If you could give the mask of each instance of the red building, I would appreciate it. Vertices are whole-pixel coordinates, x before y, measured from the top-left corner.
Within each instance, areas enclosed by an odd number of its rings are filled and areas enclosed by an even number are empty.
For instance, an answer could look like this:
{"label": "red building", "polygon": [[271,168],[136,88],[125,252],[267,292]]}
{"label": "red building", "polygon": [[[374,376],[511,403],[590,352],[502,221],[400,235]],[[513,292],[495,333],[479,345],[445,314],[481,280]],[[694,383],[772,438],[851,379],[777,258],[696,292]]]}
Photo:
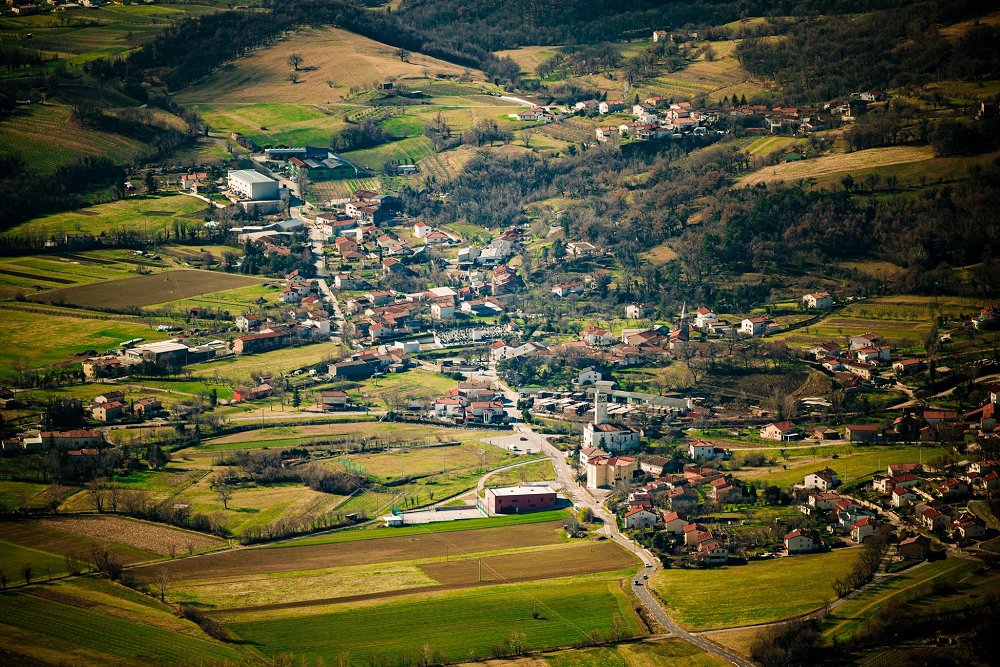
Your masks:
{"label": "red building", "polygon": [[490,515],[520,513],[552,508],[556,506],[556,493],[547,486],[517,486],[515,487],[492,487],[487,489],[486,494],[487,510]]}

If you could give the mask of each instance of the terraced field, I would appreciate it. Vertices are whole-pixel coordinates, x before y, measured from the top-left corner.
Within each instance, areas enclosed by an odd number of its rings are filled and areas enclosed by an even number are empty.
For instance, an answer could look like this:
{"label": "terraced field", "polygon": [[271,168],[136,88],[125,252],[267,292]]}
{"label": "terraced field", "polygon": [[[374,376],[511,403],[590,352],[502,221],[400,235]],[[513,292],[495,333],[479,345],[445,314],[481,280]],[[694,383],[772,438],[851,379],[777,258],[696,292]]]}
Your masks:
{"label": "terraced field", "polygon": [[79,126],[72,120],[70,107],[56,104],[47,104],[21,108],[14,114],[0,122],[0,152],[22,155],[27,163],[44,172],[52,171],[75,160],[80,155],[106,156],[119,163],[129,161],[136,155],[146,150],[145,144],[139,140],[98,132]]}
{"label": "terraced field", "polygon": [[929,147],[898,146],[864,150],[843,154],[834,154],[816,158],[766,167],[738,179],[739,184],[745,186],[811,178],[821,178],[836,174],[854,173],[860,170],[869,169],[904,163],[910,163],[933,159],[933,150]]}
{"label": "terraced field", "polygon": [[185,665],[229,661],[238,662],[247,657],[242,649],[210,638],[191,622],[178,618],[170,608],[150,598],[105,580],[85,579],[33,588],[29,591],[3,591],[0,596],[0,632],[4,637],[3,647],[6,661],[16,664],[106,664],[139,665]]}

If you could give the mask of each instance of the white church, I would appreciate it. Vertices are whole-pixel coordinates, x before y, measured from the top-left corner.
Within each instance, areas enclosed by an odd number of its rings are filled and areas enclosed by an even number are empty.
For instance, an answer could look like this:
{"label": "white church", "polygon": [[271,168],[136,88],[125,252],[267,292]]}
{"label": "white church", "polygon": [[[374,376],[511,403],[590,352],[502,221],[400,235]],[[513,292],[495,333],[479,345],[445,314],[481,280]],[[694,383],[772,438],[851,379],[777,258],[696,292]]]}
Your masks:
{"label": "white church", "polygon": [[607,400],[599,388],[595,393],[594,421],[584,427],[582,449],[595,448],[614,454],[637,449],[640,444],[640,433],[626,425],[609,423],[607,419]]}

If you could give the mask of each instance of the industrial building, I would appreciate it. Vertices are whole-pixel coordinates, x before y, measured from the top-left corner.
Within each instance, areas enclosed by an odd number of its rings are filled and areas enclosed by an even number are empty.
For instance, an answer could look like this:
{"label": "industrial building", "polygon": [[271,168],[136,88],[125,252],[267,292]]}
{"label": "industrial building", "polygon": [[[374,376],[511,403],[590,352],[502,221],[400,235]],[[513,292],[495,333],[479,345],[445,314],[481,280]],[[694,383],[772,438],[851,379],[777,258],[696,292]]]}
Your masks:
{"label": "industrial building", "polygon": [[486,489],[486,501],[488,515],[505,514],[514,514],[553,508],[556,504],[556,493],[547,485],[537,486],[491,487]]}
{"label": "industrial building", "polygon": [[228,172],[229,189],[242,198],[254,201],[267,201],[279,199],[279,187],[277,181],[254,170],[237,170]]}

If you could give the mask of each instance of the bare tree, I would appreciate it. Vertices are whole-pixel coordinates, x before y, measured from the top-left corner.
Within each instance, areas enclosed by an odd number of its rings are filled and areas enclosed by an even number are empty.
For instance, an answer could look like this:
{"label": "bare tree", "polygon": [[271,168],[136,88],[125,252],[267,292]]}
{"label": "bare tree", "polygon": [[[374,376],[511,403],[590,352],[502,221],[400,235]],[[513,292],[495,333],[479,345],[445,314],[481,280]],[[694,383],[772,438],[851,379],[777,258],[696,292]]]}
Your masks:
{"label": "bare tree", "polygon": [[295,84],[299,83],[300,79],[300,78],[297,74],[293,72],[288,75],[288,79],[290,83]]}
{"label": "bare tree", "polygon": [[161,601],[165,603],[165,595],[169,590],[172,583],[172,577],[169,571],[166,567],[162,567],[158,571],[153,581],[151,582],[154,588],[157,592]]}
{"label": "bare tree", "polygon": [[223,504],[225,509],[228,509],[228,503],[234,494],[235,490],[229,482],[228,477],[218,474],[211,484],[211,488],[215,491],[219,499]]}
{"label": "bare tree", "polygon": [[295,71],[299,71],[300,67],[304,61],[303,56],[297,52],[292,52],[288,57],[287,62]]}

